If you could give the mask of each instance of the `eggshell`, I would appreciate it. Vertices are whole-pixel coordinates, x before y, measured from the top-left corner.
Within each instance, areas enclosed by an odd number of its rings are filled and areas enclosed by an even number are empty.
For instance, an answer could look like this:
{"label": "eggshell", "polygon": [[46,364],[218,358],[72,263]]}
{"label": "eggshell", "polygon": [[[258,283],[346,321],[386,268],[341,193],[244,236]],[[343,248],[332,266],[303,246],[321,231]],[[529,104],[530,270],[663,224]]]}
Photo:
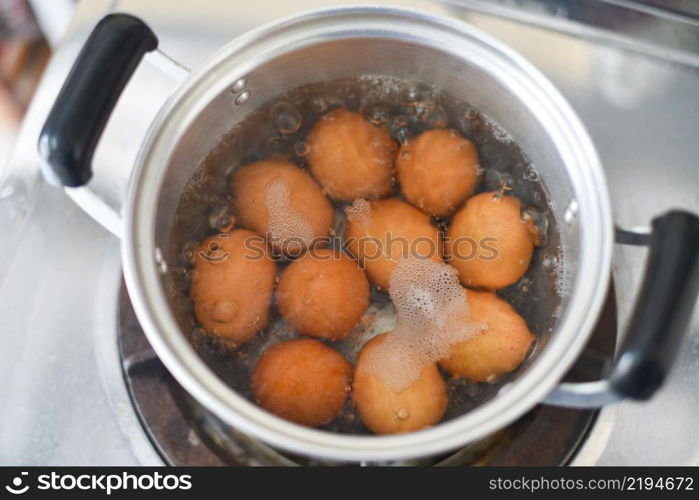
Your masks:
{"label": "eggshell", "polygon": [[478,153],[475,144],[461,136],[458,132],[451,130],[437,129],[424,132],[402,145],[396,161],[401,190],[408,201],[430,215],[445,217],[450,215],[463,204],[467,197],[473,194],[479,178]]}
{"label": "eggshell", "polygon": [[482,382],[492,380],[502,374],[514,371],[524,361],[535,338],[529,330],[525,321],[512,306],[492,293],[467,290],[466,292],[472,320],[479,323],[484,327],[470,339],[452,346],[450,356],[438,362],[444,369],[454,376],[463,377]]}
{"label": "eggshell", "polygon": [[277,290],[277,305],[284,320],[304,335],[332,340],[339,340],[346,337],[357,324],[368,307],[369,301],[369,285],[364,272],[358,266],[357,262],[341,252],[328,249],[313,249],[287,267],[282,273]]}
{"label": "eggshell", "polygon": [[401,259],[412,257],[428,257],[437,262],[441,262],[442,248],[442,240],[440,231],[431,224],[429,216],[407,203],[396,198],[368,202],[365,213],[360,217],[348,216],[344,236],[350,253],[365,267],[368,278],[371,282],[384,289],[388,288],[390,274]]}
{"label": "eggshell", "polygon": [[317,122],[307,137],[306,143],[309,147],[308,160],[311,172],[329,194],[337,200],[350,201],[356,198],[372,199],[387,196],[391,192],[395,177],[394,162],[398,146],[385,129],[369,123],[360,114],[340,108],[325,115]]}
{"label": "eggshell", "polygon": [[497,290],[515,283],[524,275],[529,266],[535,246],[538,240],[536,229],[531,222],[524,222],[521,213],[521,203],[517,198],[492,192],[486,192],[474,196],[468,199],[465,204],[454,216],[446,233],[445,252],[448,261],[457,271],[463,284],[469,287]]}
{"label": "eggshell", "polygon": [[262,237],[254,232],[242,229],[236,229],[231,232],[206,238],[200,245],[195,257],[191,293],[196,319],[206,331],[236,345],[248,340],[267,325],[270,305],[276,277],[276,264],[263,252],[253,252],[246,247],[246,242],[256,242],[259,246],[264,244]]}
{"label": "eggshell", "polygon": [[235,171],[232,178],[232,203],[241,225],[272,239],[271,243],[285,253],[298,255],[315,239],[328,237],[333,227],[333,207],[323,193],[321,188],[309,173],[292,163],[278,160],[266,160],[242,166]]}
{"label": "eggshell", "polygon": [[364,346],[360,354],[354,374],[352,398],[359,411],[362,420],[369,429],[378,434],[390,434],[412,432],[432,426],[440,421],[446,410],[448,399],[446,386],[435,363],[423,368],[420,378],[403,391],[396,393],[374,375],[366,372],[364,366],[367,352],[380,343],[387,333],[373,339]]}
{"label": "eggshell", "polygon": [[329,422],[337,417],[342,410],[348,393],[351,366],[340,353],[318,341],[313,339],[300,339],[282,342],[267,349],[260,358],[251,377],[251,388],[253,396],[260,406],[279,416],[300,424],[315,427]]}

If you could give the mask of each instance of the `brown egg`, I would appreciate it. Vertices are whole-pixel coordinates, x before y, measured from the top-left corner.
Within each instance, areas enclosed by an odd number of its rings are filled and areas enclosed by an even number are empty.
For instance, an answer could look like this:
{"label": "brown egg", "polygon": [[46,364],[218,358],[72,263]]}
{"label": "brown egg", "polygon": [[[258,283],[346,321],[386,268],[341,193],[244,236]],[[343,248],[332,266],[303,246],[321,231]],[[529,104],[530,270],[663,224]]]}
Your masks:
{"label": "brown egg", "polygon": [[304,335],[332,340],[339,340],[346,337],[358,323],[369,305],[369,285],[364,272],[358,266],[357,262],[342,253],[328,249],[313,249],[287,267],[282,273],[277,290],[277,302],[282,317],[292,326]]}
{"label": "brown egg", "polygon": [[473,337],[452,347],[450,357],[439,361],[440,365],[451,374],[458,377],[465,377],[479,382],[489,381],[501,374],[513,371],[523,362],[535,337],[529,330],[525,321],[512,306],[492,293],[467,290],[467,297],[472,319],[485,327]]}
{"label": "brown egg", "polygon": [[423,368],[420,378],[403,391],[396,393],[377,377],[364,370],[367,353],[391,333],[376,337],[365,345],[360,353],[354,375],[352,396],[364,424],[372,431],[379,434],[390,434],[416,431],[433,425],[440,421],[446,410],[448,400],[446,386],[435,363]]}
{"label": "brown egg", "polygon": [[231,232],[206,238],[200,245],[195,258],[191,292],[196,318],[206,331],[234,344],[242,343],[253,337],[255,333],[267,326],[270,304],[276,277],[276,266],[269,256],[262,252],[251,252],[245,244],[252,243],[251,248],[264,246],[264,241],[260,235],[244,229],[238,229]]}
{"label": "brown egg", "polygon": [[337,417],[342,410],[348,393],[351,366],[340,353],[318,341],[313,339],[301,339],[282,342],[267,349],[260,358],[251,377],[251,388],[253,396],[260,406],[277,415],[300,424],[315,427],[326,423]]}
{"label": "brown egg", "polygon": [[396,162],[401,189],[407,200],[427,214],[444,217],[452,214],[474,191],[479,177],[478,168],[478,153],[474,144],[454,130],[428,130],[403,145],[398,155]]}
{"label": "brown egg", "polygon": [[351,254],[356,257],[365,268],[370,281],[384,289],[388,288],[390,274],[399,261],[409,257],[426,256],[437,262],[441,262],[442,244],[441,233],[431,224],[429,216],[407,203],[395,198],[366,202],[361,210],[356,210],[357,203],[347,210],[348,216],[344,235]]}
{"label": "brown egg", "polygon": [[449,264],[456,268],[463,284],[470,287],[496,290],[510,285],[518,281],[528,269],[534,248],[539,243],[536,229],[531,222],[523,222],[520,202],[517,198],[492,192],[486,192],[474,196],[468,199],[465,204],[454,216],[446,234],[445,251]]}
{"label": "brown egg", "polygon": [[395,174],[393,165],[398,146],[385,129],[368,123],[360,114],[343,109],[336,109],[325,115],[317,122],[309,134],[306,141],[309,147],[308,159],[311,172],[332,197],[339,200],[350,201],[356,198],[364,198],[371,199],[386,196],[391,192]]}
{"label": "brown egg", "polygon": [[244,166],[235,171],[232,182],[233,205],[242,225],[269,238],[272,245],[288,255],[298,256],[314,239],[328,237],[333,226],[333,207],[311,175],[292,163],[278,160],[266,160]]}

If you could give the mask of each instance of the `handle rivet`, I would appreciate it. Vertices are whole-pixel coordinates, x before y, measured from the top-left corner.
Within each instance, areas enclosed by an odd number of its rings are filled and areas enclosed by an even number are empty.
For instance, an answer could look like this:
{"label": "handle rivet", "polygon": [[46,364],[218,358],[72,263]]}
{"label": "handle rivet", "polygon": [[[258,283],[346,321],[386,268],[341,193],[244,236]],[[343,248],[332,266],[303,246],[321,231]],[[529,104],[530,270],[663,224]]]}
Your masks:
{"label": "handle rivet", "polygon": [[235,82],[232,86],[230,90],[232,94],[237,94],[243,91],[246,87],[247,83],[245,78],[241,78]]}
{"label": "handle rivet", "polygon": [[246,103],[249,99],[251,95],[250,91],[246,90],[237,96],[234,102],[235,102],[236,105],[242,105]]}

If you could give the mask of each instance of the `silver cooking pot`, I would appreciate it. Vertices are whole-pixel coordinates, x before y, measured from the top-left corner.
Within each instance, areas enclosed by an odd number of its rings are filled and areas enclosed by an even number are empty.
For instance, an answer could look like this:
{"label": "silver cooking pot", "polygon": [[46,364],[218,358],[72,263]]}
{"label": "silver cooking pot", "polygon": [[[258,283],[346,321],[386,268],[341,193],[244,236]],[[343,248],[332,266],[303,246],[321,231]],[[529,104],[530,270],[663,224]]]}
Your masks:
{"label": "silver cooking pot", "polygon": [[[162,108],[144,138],[131,180],[123,220],[122,250],[124,274],[135,310],[152,346],[171,373],[189,393],[224,422],[275,447],[305,455],[338,460],[375,461],[399,460],[439,454],[479,440],[518,418],[541,401],[572,407],[595,407],[626,398],[646,399],[660,386],[675,358],[696,299],[699,274],[699,219],[685,212],[670,212],[654,219],[652,234],[615,232],[621,243],[650,244],[648,270],[627,335],[608,377],[602,381],[574,384],[559,382],[581,353],[592,331],[607,291],[615,233],[604,174],[588,134],[567,102],[546,78],[513,50],[465,23],[419,11],[379,7],[349,7],[310,12],[276,21],[235,39],[189,75]],[[477,107],[509,132],[534,164],[549,193],[560,236],[565,272],[559,317],[550,336],[540,343],[532,361],[491,400],[461,416],[419,432],[389,436],[346,435],[302,427],[270,414],[231,389],[205,365],[178,326],[163,283],[163,249],[168,247],[173,229],[175,209],[186,184],[203,157],[212,150],[221,136],[261,105],[291,89],[307,83],[369,74],[429,82]],[[117,13],[104,18],[89,37],[54,105],[38,142],[47,179],[73,189],[90,180],[92,155],[115,101],[144,54],[157,48],[157,38],[139,19]]]}

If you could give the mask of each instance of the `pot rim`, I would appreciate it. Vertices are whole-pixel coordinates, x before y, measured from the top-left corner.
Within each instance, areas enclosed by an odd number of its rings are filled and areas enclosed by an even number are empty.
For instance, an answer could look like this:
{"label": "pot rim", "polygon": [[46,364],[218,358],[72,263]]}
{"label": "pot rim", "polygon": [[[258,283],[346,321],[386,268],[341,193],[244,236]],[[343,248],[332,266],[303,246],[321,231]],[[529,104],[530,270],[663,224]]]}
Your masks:
{"label": "pot rim", "polygon": [[[122,251],[125,280],[137,315],[154,350],[174,377],[192,396],[226,423],[267,443],[285,450],[326,459],[376,462],[408,459],[447,452],[488,435],[513,421],[542,400],[556,385],[579,355],[591,332],[604,300],[610,274],[613,234],[610,204],[604,174],[592,142],[576,114],[554,86],[531,64],[509,47],[464,22],[421,10],[383,6],[353,6],[314,10],[276,20],[234,39],[191,73],[165,104],[152,124],[142,145],[128,190]],[[566,169],[576,168],[576,175],[571,175],[577,202],[580,233],[579,270],[571,294],[570,302],[543,352],[517,379],[503,387],[497,396],[468,413],[425,430],[393,436],[352,436],[304,427],[271,414],[237,393],[216,376],[200,358],[181,332],[171,311],[161,283],[156,254],[155,237],[157,203],[164,179],[164,169],[158,168],[173,152],[178,138],[207,103],[206,96],[218,95],[219,87],[246,75],[255,65],[251,57],[237,64],[234,74],[227,68],[224,79],[211,77],[247,51],[259,55],[283,41],[287,47],[291,36],[298,44],[322,33],[364,34],[368,33],[397,34],[416,40],[415,27],[440,31],[445,36],[457,37],[479,45],[492,59],[497,71],[508,71],[508,77],[516,78],[538,103],[548,123],[547,130],[565,147]]]}

